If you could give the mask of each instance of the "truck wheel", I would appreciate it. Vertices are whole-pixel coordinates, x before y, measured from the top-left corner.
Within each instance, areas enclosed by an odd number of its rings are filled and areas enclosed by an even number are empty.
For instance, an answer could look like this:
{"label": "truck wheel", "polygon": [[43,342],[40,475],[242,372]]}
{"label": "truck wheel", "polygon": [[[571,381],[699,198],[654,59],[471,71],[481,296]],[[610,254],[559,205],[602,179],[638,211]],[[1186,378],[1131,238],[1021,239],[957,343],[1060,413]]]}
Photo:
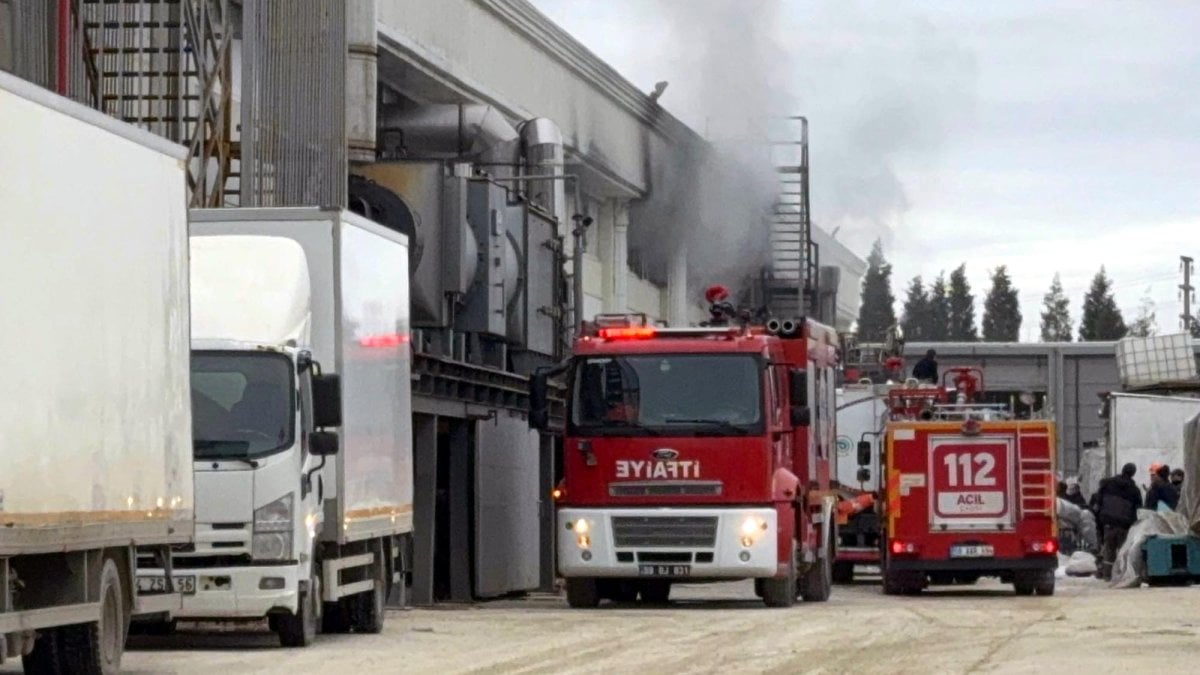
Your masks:
{"label": "truck wheel", "polygon": [[1013,575],[1013,584],[1016,595],[1021,596],[1029,596],[1034,594],[1036,587],[1036,579],[1030,574],[1019,572]]}
{"label": "truck wheel", "polygon": [[754,589],[756,597],[762,599],[764,596],[764,585],[765,579],[760,578],[756,578],[754,581]]}
{"label": "truck wheel", "polygon": [[59,628],[57,638],[59,657],[66,673],[96,673],[105,675],[119,673],[130,619],[126,612],[121,579],[116,563],[111,559],[105,559],[100,578],[100,593],[101,615],[99,622]]}
{"label": "truck wheel", "polygon": [[305,647],[311,644],[314,640],[321,622],[320,612],[322,604],[321,600],[320,583],[314,564],[307,591],[298,599],[297,610],[295,614],[280,615],[276,622],[278,636],[283,647]]}
{"label": "truck wheel", "polygon": [[1053,571],[1044,571],[1040,576],[1038,581],[1035,586],[1035,591],[1038,596],[1050,596],[1054,595],[1055,587],[1055,575]]}
{"label": "truck wheel", "polygon": [[923,590],[924,578],[919,572],[910,572],[889,570],[885,567],[882,575],[883,579],[883,592],[887,595],[918,595]]}
{"label": "truck wheel", "polygon": [[852,562],[834,562],[832,573],[833,582],[837,584],[846,585],[852,583],[854,578],[854,566]]}
{"label": "truck wheel", "polygon": [[796,568],[798,547],[793,541],[793,551],[787,566],[788,572],[784,578],[770,578],[762,580],[763,593],[762,597],[766,606],[784,608],[793,606],[797,595],[798,588],[797,583],[798,579]]}
{"label": "truck wheel", "polygon": [[667,581],[657,581],[653,582],[647,582],[639,591],[642,602],[651,605],[663,605],[668,603],[671,589],[671,582]]}
{"label": "truck wheel", "polygon": [[378,634],[383,631],[386,613],[387,577],[386,571],[387,567],[385,560],[381,557],[372,566],[372,576],[376,587],[371,591],[356,595],[353,599],[353,628],[357,633]]}
{"label": "truck wheel", "polygon": [[566,583],[566,592],[568,605],[572,608],[594,608],[599,605],[600,599],[596,579],[590,578],[567,578]]}
{"label": "truck wheel", "polygon": [[805,574],[800,587],[800,595],[805,602],[824,602],[828,600],[831,594],[833,579],[833,564],[834,550],[831,533],[828,529],[823,529],[822,534],[825,544],[825,557],[819,557],[815,565],[811,566]]}

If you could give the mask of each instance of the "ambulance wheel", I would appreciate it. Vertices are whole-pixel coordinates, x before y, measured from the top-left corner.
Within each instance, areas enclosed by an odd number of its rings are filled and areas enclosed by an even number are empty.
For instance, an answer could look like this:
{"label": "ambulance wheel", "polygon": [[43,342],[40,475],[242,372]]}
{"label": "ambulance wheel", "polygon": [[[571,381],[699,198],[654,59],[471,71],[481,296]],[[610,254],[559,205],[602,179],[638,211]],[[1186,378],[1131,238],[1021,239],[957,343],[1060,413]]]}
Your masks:
{"label": "ambulance wheel", "polygon": [[832,577],[834,583],[842,585],[851,584],[854,578],[854,565],[850,562],[835,562],[833,566]]}
{"label": "ambulance wheel", "polygon": [[805,602],[826,602],[830,597],[833,583],[834,549],[830,531],[826,529],[821,533],[825,540],[824,544],[825,555],[817,560],[806,572],[800,587],[800,595]]}
{"label": "ambulance wheel", "polygon": [[600,599],[596,578],[567,578],[566,584],[567,605],[572,608],[594,608],[599,605]]}
{"label": "ambulance wheel", "polygon": [[784,608],[793,606],[797,597],[798,585],[798,577],[796,568],[798,549],[794,541],[792,557],[787,566],[788,572],[783,578],[770,578],[762,579],[762,599],[767,607],[773,607]]}
{"label": "ambulance wheel", "polygon": [[668,604],[671,588],[671,582],[667,581],[657,581],[655,582],[647,582],[640,590],[641,601],[646,604],[657,605]]}

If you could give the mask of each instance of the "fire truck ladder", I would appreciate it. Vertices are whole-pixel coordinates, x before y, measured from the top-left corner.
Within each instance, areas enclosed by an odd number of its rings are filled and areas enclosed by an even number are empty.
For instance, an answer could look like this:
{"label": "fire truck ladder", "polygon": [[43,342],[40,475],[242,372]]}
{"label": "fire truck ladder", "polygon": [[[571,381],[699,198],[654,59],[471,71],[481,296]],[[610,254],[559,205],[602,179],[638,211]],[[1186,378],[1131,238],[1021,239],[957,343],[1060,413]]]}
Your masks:
{"label": "fire truck ladder", "polygon": [[772,313],[778,316],[817,316],[818,304],[818,267],[817,248],[812,239],[809,194],[808,126],[806,117],[796,116],[785,119],[789,124],[800,123],[799,140],[773,141],[780,193],[771,215],[771,236],[772,254],[771,267],[766,283],[765,296]]}
{"label": "fire truck ladder", "polygon": [[223,205],[228,192],[226,182],[236,177],[237,145],[231,142],[231,98],[230,53],[232,34],[229,0],[74,0],[82,30],[84,58],[89,88],[89,103],[106,113],[188,147],[190,154],[187,177],[192,206],[214,207]]}
{"label": "fire truck ladder", "polygon": [[1055,496],[1054,487],[1050,478],[1053,474],[1052,460],[1048,457],[1030,456],[1023,451],[1018,435],[1018,455],[1019,487],[1022,513],[1026,515],[1050,516],[1052,512],[1051,505]]}

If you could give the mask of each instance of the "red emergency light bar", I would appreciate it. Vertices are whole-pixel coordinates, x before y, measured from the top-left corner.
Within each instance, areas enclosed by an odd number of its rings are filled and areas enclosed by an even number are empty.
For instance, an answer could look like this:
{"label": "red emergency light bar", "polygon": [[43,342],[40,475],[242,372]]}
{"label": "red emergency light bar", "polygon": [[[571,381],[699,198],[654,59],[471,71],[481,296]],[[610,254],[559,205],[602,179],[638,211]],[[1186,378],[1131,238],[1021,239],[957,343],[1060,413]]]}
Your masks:
{"label": "red emergency light bar", "polygon": [[389,334],[376,334],[364,336],[359,339],[359,344],[364,347],[371,348],[381,348],[396,347],[409,343],[409,335],[398,333],[391,333]]}
{"label": "red emergency light bar", "polygon": [[657,333],[656,329],[652,327],[622,327],[620,328],[603,328],[599,330],[599,338],[607,340],[621,340],[650,339],[655,337]]}

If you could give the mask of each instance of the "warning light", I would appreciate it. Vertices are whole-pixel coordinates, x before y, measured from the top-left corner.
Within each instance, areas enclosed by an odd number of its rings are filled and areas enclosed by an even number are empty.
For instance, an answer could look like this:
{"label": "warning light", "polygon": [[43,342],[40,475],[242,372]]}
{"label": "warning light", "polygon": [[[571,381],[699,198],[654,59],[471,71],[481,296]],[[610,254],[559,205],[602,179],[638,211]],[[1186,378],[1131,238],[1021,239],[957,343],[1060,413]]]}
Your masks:
{"label": "warning light", "polygon": [[370,348],[383,348],[396,347],[409,343],[409,336],[405,334],[395,333],[390,333],[386,334],[376,334],[364,336],[359,339],[360,346]]}
{"label": "warning light", "polygon": [[976,419],[970,418],[963,423],[961,431],[964,436],[978,436],[981,432],[981,423]]}
{"label": "warning light", "polygon": [[556,501],[560,501],[565,495],[565,491],[561,488],[554,488],[551,494],[552,498]]}
{"label": "warning light", "polygon": [[651,339],[655,337],[657,332],[653,327],[624,327],[620,328],[604,328],[599,331],[599,338],[609,340],[624,340]]}
{"label": "warning light", "polygon": [[1058,542],[1053,539],[1039,541],[1027,542],[1027,549],[1030,553],[1037,554],[1055,554],[1058,550]]}
{"label": "warning light", "polygon": [[898,555],[913,554],[917,553],[917,545],[911,542],[905,542],[898,540],[892,540],[890,547],[891,553],[894,555]]}

